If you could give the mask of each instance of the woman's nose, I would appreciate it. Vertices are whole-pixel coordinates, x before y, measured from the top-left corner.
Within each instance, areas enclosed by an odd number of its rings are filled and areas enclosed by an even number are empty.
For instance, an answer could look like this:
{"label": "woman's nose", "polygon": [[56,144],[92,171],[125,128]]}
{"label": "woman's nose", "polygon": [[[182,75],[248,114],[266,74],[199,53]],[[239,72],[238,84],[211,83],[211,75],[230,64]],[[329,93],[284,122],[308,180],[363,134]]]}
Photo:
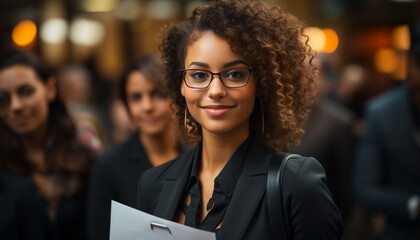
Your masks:
{"label": "woman's nose", "polygon": [[144,96],[142,100],[142,107],[143,111],[149,111],[153,110],[153,98],[152,100],[151,96]]}
{"label": "woman's nose", "polygon": [[14,111],[18,111],[22,109],[23,105],[23,102],[21,98],[15,95],[13,96],[11,96],[10,109],[10,110]]}
{"label": "woman's nose", "polygon": [[209,87],[208,88],[208,96],[211,98],[218,98],[223,97],[227,95],[227,90],[219,76],[214,76],[214,77]]}

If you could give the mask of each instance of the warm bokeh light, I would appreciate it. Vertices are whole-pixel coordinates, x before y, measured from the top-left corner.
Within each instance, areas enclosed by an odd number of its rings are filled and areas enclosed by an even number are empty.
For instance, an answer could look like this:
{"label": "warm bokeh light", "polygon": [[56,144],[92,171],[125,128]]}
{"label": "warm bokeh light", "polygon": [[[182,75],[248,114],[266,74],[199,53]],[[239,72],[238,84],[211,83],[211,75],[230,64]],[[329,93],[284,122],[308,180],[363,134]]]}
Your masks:
{"label": "warm bokeh light", "polygon": [[78,18],[72,22],[70,30],[70,39],[73,43],[88,47],[93,47],[98,45],[103,39],[105,35],[105,27],[99,22],[92,20],[82,18]]}
{"label": "warm bokeh light", "polygon": [[40,30],[40,37],[43,42],[51,44],[58,44],[64,42],[66,38],[67,34],[68,26],[67,22],[63,19],[57,18],[53,18],[46,21],[41,25]]}
{"label": "warm bokeh light", "polygon": [[136,0],[123,0],[118,4],[115,10],[115,14],[116,18],[121,20],[128,21],[132,21],[138,17],[140,13],[140,9],[141,7],[140,3]]}
{"label": "warm bokeh light", "polygon": [[116,0],[84,0],[83,3],[83,9],[88,12],[108,12],[113,10],[116,8],[118,1]]}
{"label": "warm bokeh light", "polygon": [[401,25],[394,28],[391,33],[392,43],[395,48],[399,50],[409,50],[410,48],[410,33],[409,26],[407,25]]}
{"label": "warm bokeh light", "polygon": [[339,39],[337,34],[334,30],[329,28],[322,29],[325,36],[325,44],[323,48],[323,51],[327,53],[331,53],[335,51],[337,48],[339,43]]}
{"label": "warm bokeh light", "polygon": [[29,20],[24,20],[16,25],[13,30],[12,33],[12,39],[15,44],[20,47],[25,47],[29,45],[35,40],[37,32],[37,28],[34,22],[33,22]]}
{"label": "warm bokeh light", "polygon": [[398,61],[398,56],[394,49],[388,48],[383,48],[376,51],[376,52],[374,56],[374,62],[375,66],[380,72],[387,73],[391,73],[395,72],[399,64]]}
{"label": "warm bokeh light", "polygon": [[398,65],[394,72],[392,73],[392,77],[396,80],[401,81],[405,80],[407,77],[407,54],[403,52],[399,52],[397,58],[398,56]]}
{"label": "warm bokeh light", "polygon": [[167,0],[153,0],[149,1],[146,7],[146,11],[151,18],[158,20],[163,20],[175,18],[179,13],[180,11],[180,6],[178,2],[179,1]]}
{"label": "warm bokeh light", "polygon": [[196,7],[202,6],[206,4],[206,1],[202,0],[189,0],[186,5],[185,10],[185,16],[191,16],[193,11]]}
{"label": "warm bokeh light", "polygon": [[309,37],[309,41],[308,43],[312,50],[319,51],[323,50],[324,46],[325,46],[326,38],[324,32],[320,28],[314,27],[309,27],[305,29],[304,33]]}

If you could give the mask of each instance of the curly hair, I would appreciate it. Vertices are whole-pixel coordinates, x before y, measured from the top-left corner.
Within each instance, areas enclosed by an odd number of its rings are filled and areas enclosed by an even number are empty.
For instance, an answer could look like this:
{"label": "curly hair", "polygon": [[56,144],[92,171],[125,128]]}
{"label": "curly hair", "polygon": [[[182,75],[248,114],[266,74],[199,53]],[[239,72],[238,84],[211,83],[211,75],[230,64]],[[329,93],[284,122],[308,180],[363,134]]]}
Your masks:
{"label": "curly hair", "polygon": [[[207,31],[211,31],[226,39],[232,51],[239,54],[249,61],[254,70],[257,81],[257,96],[255,106],[250,119],[250,127],[264,143],[276,150],[286,150],[298,143],[304,131],[303,127],[308,111],[316,100],[317,88],[318,67],[314,61],[315,54],[308,45],[308,38],[304,33],[304,25],[297,18],[277,7],[258,1],[232,0],[216,0],[205,6],[196,8],[192,16],[181,23],[170,28],[159,47],[162,53],[163,67],[168,88],[177,110],[177,114],[180,124],[184,126],[184,116],[186,105],[185,98],[179,93],[183,78],[180,69],[184,68],[184,61],[189,46],[199,39],[201,35]],[[201,138],[201,126],[188,114],[186,132],[190,142],[195,143]],[[262,131],[263,127],[271,131]]]}

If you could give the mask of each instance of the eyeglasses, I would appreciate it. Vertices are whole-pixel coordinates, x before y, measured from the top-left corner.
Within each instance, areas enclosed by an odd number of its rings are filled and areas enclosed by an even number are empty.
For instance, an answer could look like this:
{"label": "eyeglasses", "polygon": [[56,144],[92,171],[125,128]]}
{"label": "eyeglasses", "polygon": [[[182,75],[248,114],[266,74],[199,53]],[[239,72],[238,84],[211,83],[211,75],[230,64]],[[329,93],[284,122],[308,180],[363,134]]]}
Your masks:
{"label": "eyeglasses", "polygon": [[214,77],[214,76],[218,75],[224,86],[228,88],[239,88],[244,86],[248,83],[251,71],[254,69],[247,67],[237,67],[235,68],[226,69],[218,73],[214,73],[206,70],[200,69],[182,69],[181,71],[183,74],[183,79],[186,85],[190,88],[199,89],[203,89],[209,87]]}

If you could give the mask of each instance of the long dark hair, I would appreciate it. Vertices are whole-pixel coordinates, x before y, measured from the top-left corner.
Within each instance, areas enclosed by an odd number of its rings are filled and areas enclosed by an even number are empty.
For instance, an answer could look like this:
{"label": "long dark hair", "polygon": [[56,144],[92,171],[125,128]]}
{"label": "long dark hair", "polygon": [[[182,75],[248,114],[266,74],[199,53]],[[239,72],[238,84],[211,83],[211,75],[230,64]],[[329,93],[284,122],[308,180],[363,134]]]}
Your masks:
{"label": "long dark hair", "polygon": [[[27,158],[20,140],[20,136],[11,129],[0,119],[0,170],[22,175],[30,175],[35,172],[39,172],[43,174],[51,174],[59,177],[64,183],[68,180],[80,182],[85,182],[90,171],[91,162],[93,156],[90,150],[77,141],[76,130],[74,122],[70,117],[65,106],[61,101],[57,95],[54,100],[50,102],[49,106],[48,121],[47,140],[45,144],[45,166],[41,169],[30,162]],[[34,56],[24,53],[14,53],[0,62],[0,70],[6,69],[16,65],[24,66],[33,69],[37,76],[45,84],[51,77],[49,73]]]}

